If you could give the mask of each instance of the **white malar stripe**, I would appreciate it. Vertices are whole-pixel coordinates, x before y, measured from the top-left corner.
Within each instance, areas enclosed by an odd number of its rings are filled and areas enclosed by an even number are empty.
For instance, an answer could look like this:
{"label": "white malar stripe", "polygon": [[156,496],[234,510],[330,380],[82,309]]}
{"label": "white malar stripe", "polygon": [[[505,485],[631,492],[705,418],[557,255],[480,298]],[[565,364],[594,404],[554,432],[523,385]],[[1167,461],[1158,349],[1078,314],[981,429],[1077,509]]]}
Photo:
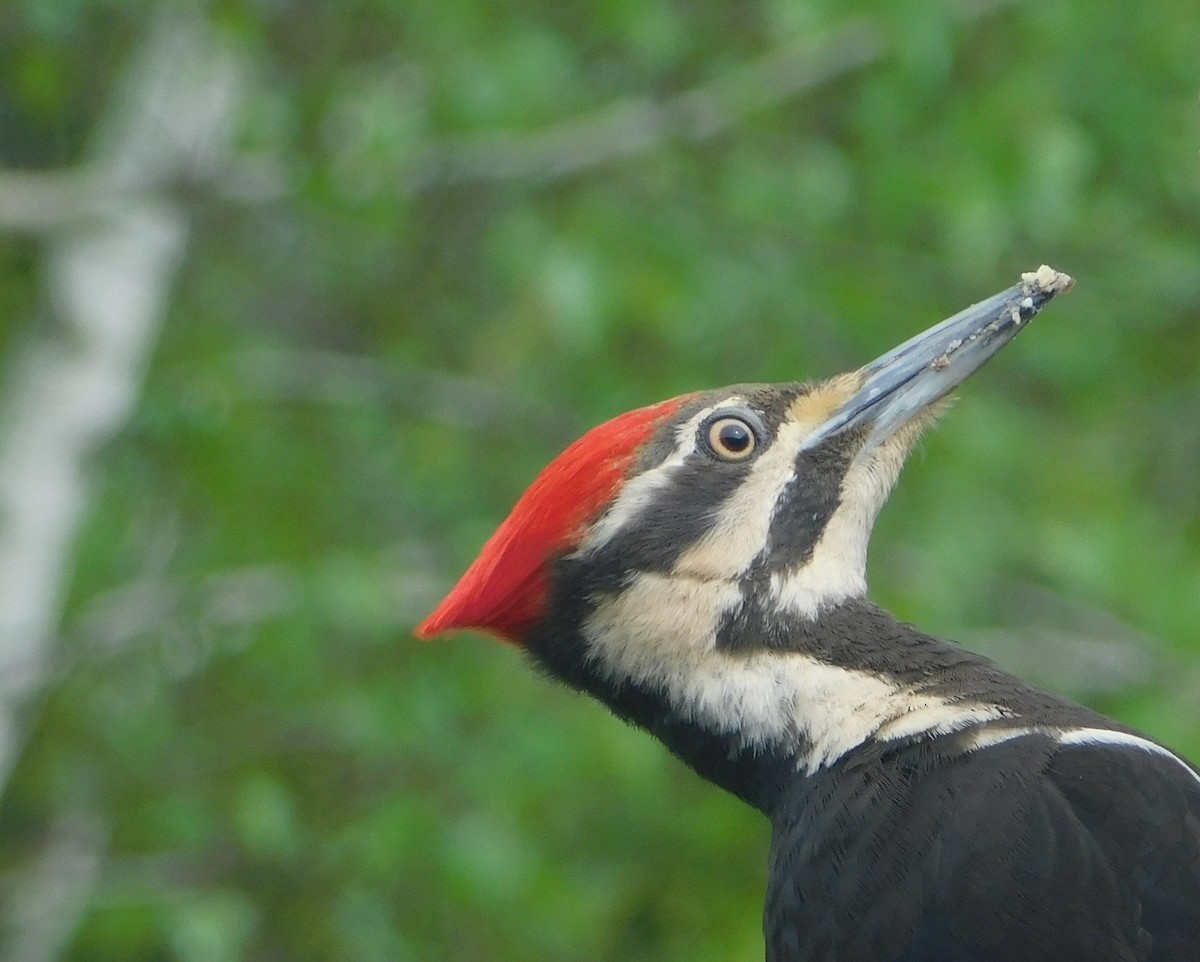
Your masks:
{"label": "white malar stripe", "polygon": [[722,618],[742,603],[737,583],[643,573],[624,591],[603,601],[583,628],[593,666],[617,685],[627,681],[662,692],[676,713],[705,729],[735,738],[741,749],[798,751],[797,766],[812,773],[874,738],[897,739],[929,731],[944,733],[1003,716],[998,707],[974,703],[956,703],[906,688],[875,674],[831,665],[801,653],[761,652],[749,654],[716,650],[715,637]]}
{"label": "white malar stripe", "polygon": [[604,545],[654,501],[656,493],[669,482],[672,474],[695,449],[697,431],[701,422],[721,407],[744,403],[744,399],[735,396],[700,410],[675,430],[676,446],[669,457],[654,467],[629,479],[623,486],[614,502],[589,532],[576,551],[577,556],[585,555]]}
{"label": "white malar stripe", "polygon": [[1185,770],[1200,783],[1200,775],[1182,758],[1161,745],[1144,738],[1129,733],[1104,729],[1083,728],[1064,731],[1058,734],[1058,742],[1065,746],[1075,746],[1086,745],[1090,746],[1109,745],[1135,749],[1169,758]]}

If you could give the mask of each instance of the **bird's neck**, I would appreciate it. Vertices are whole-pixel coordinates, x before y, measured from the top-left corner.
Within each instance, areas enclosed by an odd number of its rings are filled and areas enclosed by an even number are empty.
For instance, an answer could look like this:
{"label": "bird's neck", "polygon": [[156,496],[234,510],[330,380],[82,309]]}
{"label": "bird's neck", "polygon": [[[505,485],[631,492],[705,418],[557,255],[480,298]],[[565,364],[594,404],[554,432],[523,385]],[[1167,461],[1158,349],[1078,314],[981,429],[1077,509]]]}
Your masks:
{"label": "bird's neck", "polygon": [[[787,781],[833,766],[863,745],[896,743],[1017,722],[1048,710],[1065,711],[1070,704],[1054,702],[958,646],[919,632],[863,599],[847,600],[812,617],[758,609],[721,596],[738,588],[666,578],[653,598],[629,597],[628,591],[605,603],[578,596],[532,630],[525,642],[537,661],[554,676],[604,702],[619,716],[649,731],[700,774],[769,814]],[[716,613],[738,611],[732,621]]]}
{"label": "bird's neck", "polygon": [[[646,678],[616,678],[587,655],[587,643],[581,634],[571,631],[544,632],[539,625],[526,640],[526,646],[542,669],[564,683],[599,700],[620,718],[649,732],[698,774],[768,814],[789,780],[799,770],[798,745],[790,736],[762,744],[750,744],[742,727],[719,718],[727,710],[714,703],[715,712],[702,714],[688,709],[672,690]],[[681,677],[670,684],[687,687],[688,682]]]}

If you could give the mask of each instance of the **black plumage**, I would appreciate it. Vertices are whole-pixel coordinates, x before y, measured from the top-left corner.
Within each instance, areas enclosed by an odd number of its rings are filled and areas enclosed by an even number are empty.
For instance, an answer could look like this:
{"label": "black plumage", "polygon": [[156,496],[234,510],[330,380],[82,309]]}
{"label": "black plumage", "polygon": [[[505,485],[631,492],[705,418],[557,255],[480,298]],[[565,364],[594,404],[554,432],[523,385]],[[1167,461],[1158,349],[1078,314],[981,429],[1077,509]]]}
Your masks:
{"label": "black plumage", "polygon": [[765,917],[769,961],[874,960],[893,962],[1110,962],[1195,962],[1200,950],[1200,781],[1173,757],[1114,745],[1062,745],[1049,734],[1029,734],[980,750],[964,751],[958,734],[890,747],[866,745],[829,769],[790,781],[772,816],[773,839]]}

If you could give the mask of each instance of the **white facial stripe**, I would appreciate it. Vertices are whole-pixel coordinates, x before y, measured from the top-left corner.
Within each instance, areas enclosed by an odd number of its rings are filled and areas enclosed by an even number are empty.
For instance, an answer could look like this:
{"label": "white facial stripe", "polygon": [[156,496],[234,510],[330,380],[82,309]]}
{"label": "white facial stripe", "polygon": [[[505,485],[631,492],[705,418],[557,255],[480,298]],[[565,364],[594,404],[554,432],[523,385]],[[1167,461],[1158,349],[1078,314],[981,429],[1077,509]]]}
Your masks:
{"label": "white facial stripe", "polygon": [[1125,732],[1106,729],[1082,728],[1062,730],[1038,726],[1032,727],[984,729],[974,734],[970,740],[969,751],[988,748],[1022,737],[1037,735],[1051,737],[1063,746],[1108,746],[1132,749],[1158,755],[1169,759],[1185,770],[1191,777],[1200,783],[1200,775],[1182,758],[1164,747],[1145,738]]}
{"label": "white facial stripe", "polygon": [[604,600],[584,625],[584,634],[589,643],[589,656],[605,674],[617,681],[625,679],[661,686],[668,691],[685,688],[690,677],[703,669],[705,659],[710,658],[721,617],[741,604],[741,592],[736,584],[643,573],[621,592]]}
{"label": "white facial stripe", "polygon": [[676,445],[669,457],[651,469],[629,479],[621,489],[617,498],[584,539],[577,550],[577,554],[584,555],[604,545],[654,501],[657,492],[668,483],[672,474],[695,449],[697,432],[700,422],[722,407],[744,403],[743,399],[737,396],[723,400],[720,404],[706,407],[678,426],[675,432]]}
{"label": "white facial stripe", "polygon": [[779,607],[805,618],[815,618],[821,610],[846,600],[867,595],[866,568],[868,544],[876,516],[887,498],[903,464],[907,444],[881,444],[869,457],[856,459],[851,465],[842,483],[840,504],[826,525],[808,563],[786,575],[772,574],[769,597]]}
{"label": "white facial stripe", "polygon": [[680,556],[675,567],[676,572],[686,576],[706,578],[737,578],[765,548],[773,514],[763,505],[775,505],[794,478],[795,459],[808,428],[796,423],[785,423],[779,429],[772,443],[752,465],[747,477],[726,501],[705,535]]}
{"label": "white facial stripe", "polygon": [[927,731],[944,733],[1003,716],[1000,708],[976,703],[955,703],[917,692],[875,674],[831,665],[800,653],[763,652],[748,654],[716,650],[714,641],[721,619],[742,603],[736,583],[643,573],[624,591],[603,601],[584,627],[591,663],[606,676],[617,682],[628,681],[663,692],[676,712],[702,727],[721,734],[740,736],[740,748],[804,750],[797,758],[798,767],[811,771],[832,763],[869,739],[900,739]]}

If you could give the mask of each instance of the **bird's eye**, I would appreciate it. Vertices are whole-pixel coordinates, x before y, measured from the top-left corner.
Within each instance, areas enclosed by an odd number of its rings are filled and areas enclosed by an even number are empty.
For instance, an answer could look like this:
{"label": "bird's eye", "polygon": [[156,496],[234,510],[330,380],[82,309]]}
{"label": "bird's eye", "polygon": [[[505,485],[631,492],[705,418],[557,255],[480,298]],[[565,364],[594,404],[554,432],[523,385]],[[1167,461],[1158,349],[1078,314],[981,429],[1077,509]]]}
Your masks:
{"label": "bird's eye", "polygon": [[730,416],[722,416],[714,420],[708,425],[705,435],[705,439],[710,450],[720,459],[730,461],[740,461],[750,457],[757,445],[757,437],[755,431],[747,421],[740,417]]}

